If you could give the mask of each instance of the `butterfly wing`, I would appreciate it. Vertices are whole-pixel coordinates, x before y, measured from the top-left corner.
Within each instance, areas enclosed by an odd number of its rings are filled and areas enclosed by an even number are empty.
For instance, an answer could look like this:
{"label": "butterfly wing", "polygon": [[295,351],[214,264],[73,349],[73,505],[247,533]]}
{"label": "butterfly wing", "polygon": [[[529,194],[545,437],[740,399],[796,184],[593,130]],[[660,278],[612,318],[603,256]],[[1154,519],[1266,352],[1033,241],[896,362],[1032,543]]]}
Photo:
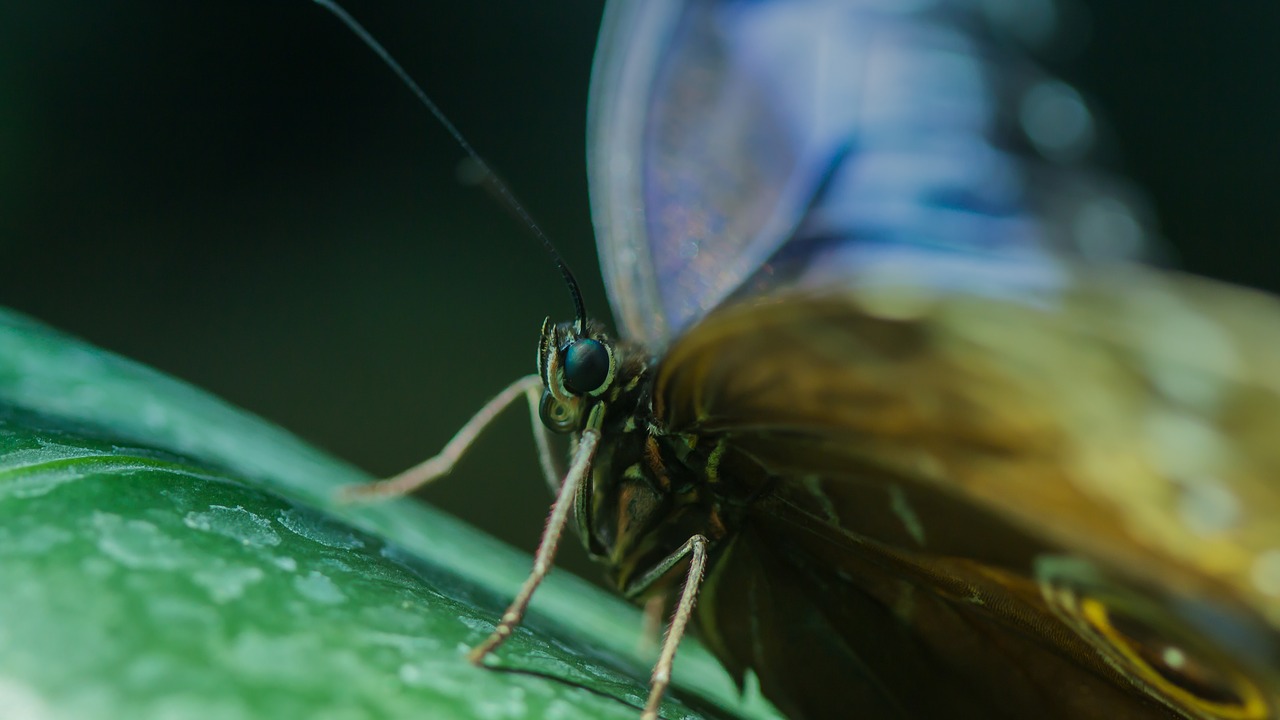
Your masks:
{"label": "butterfly wing", "polygon": [[1017,303],[927,286],[780,294],[721,308],[673,344],[658,371],[654,407],[670,431],[726,444],[718,475],[758,484],[764,498],[747,511],[738,534],[710,572],[699,616],[710,644],[732,670],[754,669],[767,696],[796,717],[1087,717],[1268,717],[1280,698],[1280,588],[1274,567],[1280,542],[1280,444],[1280,303],[1258,294],[1151,271],[1096,269],[1073,279],[1055,300]]}
{"label": "butterfly wing", "polygon": [[[594,218],[614,313],[625,335],[669,352],[658,380],[659,417],[670,429],[725,443],[719,474],[760,493],[708,578],[699,617],[710,643],[733,671],[755,670],[768,696],[794,717],[1088,717],[1262,717],[1275,700],[1274,600],[1257,585],[1276,538],[1263,509],[1275,507],[1265,433],[1275,427],[1273,373],[1234,366],[1236,354],[1265,366],[1277,314],[1269,302],[1151,276],[1079,278],[1061,257],[1124,257],[1142,248],[1148,232],[1129,188],[1084,168],[1096,127],[1079,97],[1020,57],[986,12],[1000,3],[939,2],[664,0],[610,3],[593,78],[589,152]],[[1212,405],[1225,386],[1231,409]],[[1228,359],[1213,355],[1225,333]]]}
{"label": "butterfly wing", "polygon": [[938,283],[962,283],[996,292],[1017,293],[1053,287],[1060,281],[1054,255],[1078,252],[1077,233],[1084,232],[1095,255],[1126,254],[1142,244],[1145,228],[1123,185],[1078,169],[1094,134],[1093,118],[1073,90],[1036,72],[1031,64],[1001,48],[987,18],[971,2],[886,3],[875,0],[807,0],[783,2],[724,0],[616,0],[607,7],[593,74],[588,143],[593,212],[603,271],[622,334],[657,350],[731,295],[755,294],[782,286],[910,273]]}

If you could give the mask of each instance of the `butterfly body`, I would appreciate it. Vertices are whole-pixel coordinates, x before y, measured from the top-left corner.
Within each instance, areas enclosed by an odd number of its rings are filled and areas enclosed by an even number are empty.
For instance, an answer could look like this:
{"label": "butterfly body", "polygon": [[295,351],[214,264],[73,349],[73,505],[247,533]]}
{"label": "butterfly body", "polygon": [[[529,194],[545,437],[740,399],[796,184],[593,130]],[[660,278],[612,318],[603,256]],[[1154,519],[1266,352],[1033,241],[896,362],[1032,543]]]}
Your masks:
{"label": "butterfly body", "polygon": [[529,579],[472,660],[479,662],[514,633],[572,515],[582,540],[623,596],[669,601],[675,608],[642,718],[656,720],[679,640],[690,620],[737,681],[754,674],[764,694],[789,718],[1161,718],[1263,720],[1280,709],[1280,324],[1280,302],[1261,294],[1135,266],[1127,253],[1144,235],[1142,218],[1113,179],[1077,162],[1090,132],[1045,142],[1039,128],[1014,120],[1040,97],[1089,118],[1081,100],[989,33],[985,3],[852,0],[614,0],[606,14],[593,79],[589,170],[601,258],[622,340],[587,319],[576,282],[561,263],[578,314],[573,322],[542,326],[537,375],[516,382],[481,411],[436,458],[380,486],[380,494],[396,494],[444,473],[497,410],[525,392],[546,429],[571,436],[570,467],[557,475],[539,433],[544,468],[557,495]]}

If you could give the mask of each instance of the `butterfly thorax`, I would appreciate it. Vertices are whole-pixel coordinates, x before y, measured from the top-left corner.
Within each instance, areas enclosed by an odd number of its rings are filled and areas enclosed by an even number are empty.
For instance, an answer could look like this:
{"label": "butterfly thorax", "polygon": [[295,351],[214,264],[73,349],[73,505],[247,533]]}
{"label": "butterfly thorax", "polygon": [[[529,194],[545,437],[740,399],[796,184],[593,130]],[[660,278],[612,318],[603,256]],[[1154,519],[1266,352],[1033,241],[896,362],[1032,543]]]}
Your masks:
{"label": "butterfly thorax", "polygon": [[[714,545],[735,530],[745,503],[724,493],[716,471],[724,449],[716,439],[668,429],[653,410],[654,360],[642,345],[611,340],[592,322],[580,330],[572,322],[554,326],[547,323],[543,327],[539,368],[546,388],[541,413],[545,424],[554,431],[571,433],[576,440],[589,425],[600,433],[600,442],[591,466],[590,482],[584,483],[575,501],[578,531],[591,557],[608,567],[609,580],[627,597],[635,598],[662,591],[684,573],[684,563],[665,562],[694,535],[703,535]],[[608,370],[594,371],[599,383],[575,364],[587,352],[594,352],[601,347]]]}

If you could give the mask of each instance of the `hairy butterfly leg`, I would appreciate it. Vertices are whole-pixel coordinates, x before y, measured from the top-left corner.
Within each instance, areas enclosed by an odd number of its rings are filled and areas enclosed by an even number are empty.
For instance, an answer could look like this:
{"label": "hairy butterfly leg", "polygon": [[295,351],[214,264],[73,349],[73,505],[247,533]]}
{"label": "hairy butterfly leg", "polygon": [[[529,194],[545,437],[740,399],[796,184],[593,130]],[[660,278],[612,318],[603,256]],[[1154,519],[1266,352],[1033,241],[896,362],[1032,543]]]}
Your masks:
{"label": "hairy butterfly leg", "polygon": [[487,403],[462,427],[437,455],[390,478],[364,484],[344,486],[338,490],[341,502],[367,502],[403,496],[449,473],[475,440],[498,415],[523,394],[528,400],[542,469],[554,493],[558,486],[558,479],[545,431],[539,419],[537,410],[540,397],[541,380],[538,375],[528,375],[514,382]]}
{"label": "hairy butterfly leg", "polygon": [[504,642],[521,622],[536,589],[550,571],[559,542],[574,506],[583,481],[590,471],[592,460],[601,438],[599,430],[594,427],[589,427],[583,431],[564,480],[559,486],[558,491],[535,555],[533,568],[514,599],[489,637],[471,651],[468,657],[474,664],[481,664],[486,656]]}
{"label": "hairy butterfly leg", "polygon": [[663,697],[670,684],[675,654],[688,626],[705,573],[709,541],[704,535],[694,535],[683,545],[635,582],[628,590],[627,595],[633,596],[641,593],[687,557],[689,563],[683,588],[678,599],[672,619],[663,640],[661,650],[652,672],[649,695],[640,720],[658,720],[658,712]]}

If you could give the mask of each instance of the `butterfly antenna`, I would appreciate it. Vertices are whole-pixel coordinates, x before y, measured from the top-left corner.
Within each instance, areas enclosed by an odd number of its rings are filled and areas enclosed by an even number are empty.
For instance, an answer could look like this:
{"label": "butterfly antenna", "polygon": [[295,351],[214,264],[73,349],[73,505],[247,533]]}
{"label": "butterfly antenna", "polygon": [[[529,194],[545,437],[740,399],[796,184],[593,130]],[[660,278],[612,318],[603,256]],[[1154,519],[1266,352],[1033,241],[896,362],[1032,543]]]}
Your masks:
{"label": "butterfly antenna", "polygon": [[438,106],[379,42],[356,20],[333,0],[313,0],[336,17],[384,62],[390,69],[445,128],[481,172],[482,180],[507,208],[517,216],[548,253],[563,279],[571,295],[579,333],[585,332],[586,318],[585,306],[578,283],[568,265],[548,237],[510,190],[500,179]]}

